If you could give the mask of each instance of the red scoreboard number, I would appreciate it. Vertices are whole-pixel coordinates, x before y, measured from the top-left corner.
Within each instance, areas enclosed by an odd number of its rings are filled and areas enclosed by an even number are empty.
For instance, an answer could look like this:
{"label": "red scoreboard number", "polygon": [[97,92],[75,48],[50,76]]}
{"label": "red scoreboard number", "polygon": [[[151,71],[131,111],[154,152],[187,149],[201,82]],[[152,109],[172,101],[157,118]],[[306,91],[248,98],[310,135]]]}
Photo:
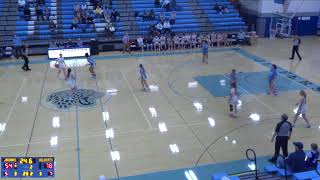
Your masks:
{"label": "red scoreboard number", "polygon": [[3,168],[6,169],[17,169],[17,163],[4,163],[3,167],[4,166]]}
{"label": "red scoreboard number", "polygon": [[53,167],[53,163],[45,163],[44,166],[45,169],[52,169]]}

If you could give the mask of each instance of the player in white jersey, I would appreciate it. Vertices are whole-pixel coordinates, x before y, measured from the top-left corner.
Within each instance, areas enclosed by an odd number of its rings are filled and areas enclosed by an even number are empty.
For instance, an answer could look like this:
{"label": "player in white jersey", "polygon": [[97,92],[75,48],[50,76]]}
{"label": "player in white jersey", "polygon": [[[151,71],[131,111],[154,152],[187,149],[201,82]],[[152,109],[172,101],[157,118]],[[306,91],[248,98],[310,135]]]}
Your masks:
{"label": "player in white jersey", "polygon": [[72,69],[71,71],[71,68],[68,68],[68,72],[66,78],[67,76],[67,84],[71,90],[70,97],[69,99],[72,99],[72,97],[76,92],[77,89],[76,84],[76,79],[74,75],[72,74],[71,73]]}
{"label": "player in white jersey", "polygon": [[57,75],[58,76],[60,75],[61,71],[63,71],[65,79],[66,81],[67,79],[66,72],[65,67],[66,69],[66,65],[63,57],[61,53],[59,56],[59,58],[57,58],[55,66],[59,69]]}

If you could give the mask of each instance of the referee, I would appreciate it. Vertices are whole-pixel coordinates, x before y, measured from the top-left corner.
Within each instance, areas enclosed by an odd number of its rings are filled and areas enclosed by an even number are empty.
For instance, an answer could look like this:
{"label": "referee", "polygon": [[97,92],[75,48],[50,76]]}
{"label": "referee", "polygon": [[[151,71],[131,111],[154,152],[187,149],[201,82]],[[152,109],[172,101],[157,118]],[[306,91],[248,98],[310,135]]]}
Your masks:
{"label": "referee", "polygon": [[297,56],[298,55],[300,62],[302,59],[299,53],[299,47],[301,43],[301,40],[296,34],[293,40],[293,42],[292,55],[290,59],[293,60],[296,52]]}
{"label": "referee", "polygon": [[282,114],[281,117],[281,123],[280,121],[277,125],[271,141],[272,143],[274,140],[274,138],[276,138],[275,145],[275,152],[274,156],[270,159],[269,158],[269,162],[275,163],[279,155],[280,149],[281,147],[283,154],[283,156],[286,157],[288,156],[288,140],[289,140],[292,133],[292,127],[291,123],[287,121],[288,119],[288,118],[287,114]]}

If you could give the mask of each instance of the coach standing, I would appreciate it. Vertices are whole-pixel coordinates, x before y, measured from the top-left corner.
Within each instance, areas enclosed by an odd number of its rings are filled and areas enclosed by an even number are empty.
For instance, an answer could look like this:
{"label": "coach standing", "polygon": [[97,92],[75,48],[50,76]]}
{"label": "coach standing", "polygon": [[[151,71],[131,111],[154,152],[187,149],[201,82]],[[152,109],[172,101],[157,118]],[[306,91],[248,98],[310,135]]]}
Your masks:
{"label": "coach standing", "polygon": [[288,119],[288,118],[287,114],[282,114],[281,117],[281,123],[280,121],[277,125],[271,141],[272,143],[274,140],[274,138],[276,138],[275,145],[275,152],[274,156],[270,159],[269,158],[269,162],[275,163],[279,155],[280,149],[281,147],[283,154],[283,156],[286,157],[288,156],[288,140],[290,139],[292,132],[292,127],[291,123],[287,121]]}
{"label": "coach standing", "polygon": [[293,41],[292,55],[290,59],[293,60],[296,52],[297,56],[298,55],[300,62],[302,58],[301,57],[299,53],[299,47],[301,43],[301,39],[296,35],[295,34]]}

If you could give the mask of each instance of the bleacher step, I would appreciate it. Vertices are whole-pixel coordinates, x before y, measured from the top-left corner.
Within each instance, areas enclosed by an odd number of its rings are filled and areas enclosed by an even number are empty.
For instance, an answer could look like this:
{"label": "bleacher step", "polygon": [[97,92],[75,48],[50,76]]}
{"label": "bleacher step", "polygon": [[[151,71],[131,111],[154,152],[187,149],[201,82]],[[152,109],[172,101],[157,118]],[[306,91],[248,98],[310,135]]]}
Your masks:
{"label": "bleacher step", "polygon": [[[258,176],[259,180],[280,180],[280,178],[271,174],[270,174],[263,172],[258,172]],[[255,173],[251,173],[249,174],[241,175],[238,177],[242,180],[256,180]]]}

